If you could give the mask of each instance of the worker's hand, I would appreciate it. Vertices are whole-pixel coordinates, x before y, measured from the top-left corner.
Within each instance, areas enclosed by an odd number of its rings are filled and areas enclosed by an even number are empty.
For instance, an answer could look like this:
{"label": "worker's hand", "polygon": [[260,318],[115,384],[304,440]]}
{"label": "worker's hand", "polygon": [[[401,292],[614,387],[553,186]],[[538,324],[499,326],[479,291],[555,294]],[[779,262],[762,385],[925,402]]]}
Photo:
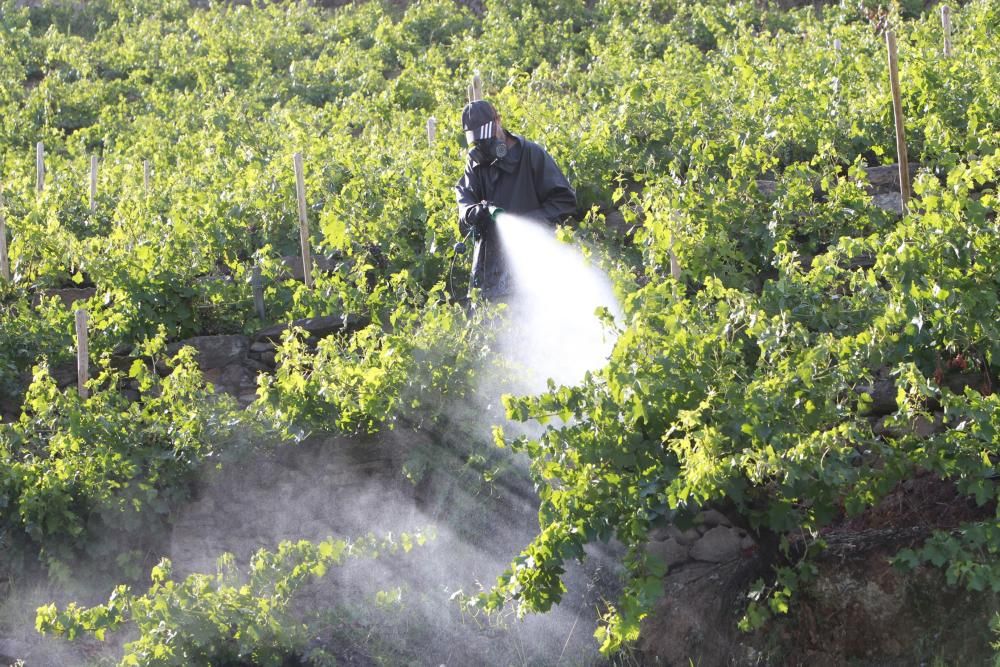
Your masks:
{"label": "worker's hand", "polygon": [[472,229],[475,238],[480,238],[483,234],[488,225],[492,223],[492,217],[489,210],[490,204],[484,200],[472,208],[468,214],[469,223]]}

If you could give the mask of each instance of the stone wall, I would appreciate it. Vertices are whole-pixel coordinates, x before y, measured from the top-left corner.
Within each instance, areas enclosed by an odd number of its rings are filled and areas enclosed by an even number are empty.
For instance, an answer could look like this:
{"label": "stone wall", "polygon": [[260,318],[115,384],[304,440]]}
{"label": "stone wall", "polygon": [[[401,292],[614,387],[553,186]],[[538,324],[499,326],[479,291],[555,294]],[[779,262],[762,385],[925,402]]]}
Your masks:
{"label": "stone wall", "polygon": [[[991,664],[989,621],[1000,608],[1000,593],[971,593],[958,586],[948,585],[943,571],[926,566],[913,571],[894,569],[889,560],[903,548],[920,546],[933,531],[949,529],[994,515],[996,506],[977,507],[958,491],[954,483],[925,472],[899,484],[881,503],[854,518],[839,520],[822,532],[827,549],[811,560],[818,574],[793,593],[789,611],[753,633],[739,632],[737,624],[747,608],[749,588],[759,579],[773,584],[773,566],[783,558],[776,550],[758,545],[714,509],[700,513],[689,531],[665,525],[652,532],[646,549],[671,565],[664,579],[665,596],[644,621],[639,646],[643,664],[684,665],[690,664],[749,666],[766,665],[804,665],[830,667],[847,664],[885,667],[934,664],[946,657],[950,664]],[[790,537],[791,560],[805,548],[801,538]]]}

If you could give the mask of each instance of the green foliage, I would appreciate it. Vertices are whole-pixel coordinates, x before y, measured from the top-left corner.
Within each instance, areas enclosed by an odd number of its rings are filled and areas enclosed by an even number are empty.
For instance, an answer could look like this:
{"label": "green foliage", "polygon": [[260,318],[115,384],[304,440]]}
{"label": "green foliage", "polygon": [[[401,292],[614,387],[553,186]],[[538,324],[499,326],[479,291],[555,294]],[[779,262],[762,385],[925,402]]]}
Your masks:
{"label": "green foliage", "polygon": [[73,357],[71,336],[73,316],[58,300],[42,299],[37,308],[32,308],[28,297],[23,293],[14,292],[9,303],[0,303],[0,400],[9,401],[21,394],[25,387],[21,369],[30,368],[40,358],[45,358],[54,366],[67,363]]}
{"label": "green foliage", "polygon": [[[759,294],[725,286],[717,277],[705,276],[703,288],[691,293],[671,279],[648,284],[626,300],[626,323],[607,367],[573,388],[561,387],[537,397],[505,398],[509,418],[520,420],[561,418],[538,439],[519,439],[509,444],[531,456],[533,473],[541,486],[540,534],[477,605],[491,611],[515,600],[521,611],[544,611],[561,598],[563,561],[581,556],[583,543],[613,535],[634,550],[641,549],[652,521],[662,516],[678,522],[709,503],[733,506],[764,544],[792,534],[816,534],[842,515],[856,514],[876,504],[899,482],[921,469],[932,470],[984,505],[997,497],[995,474],[997,398],[992,392],[997,318],[982,314],[997,312],[995,265],[984,258],[996,252],[996,218],[984,212],[996,203],[994,195],[971,196],[976,183],[998,181],[996,153],[951,170],[947,190],[930,179],[921,179],[913,213],[883,232],[860,238],[844,237],[804,268],[786,242],[775,246],[777,276],[761,285]],[[602,636],[608,650],[629,639],[649,607],[644,585],[648,575],[638,561],[629,565],[631,584]],[[876,432],[869,417],[871,379],[879,368],[889,369],[897,388],[897,411],[885,420],[886,431]],[[808,564],[778,570],[780,583],[759,596],[763,609],[786,614],[797,581],[809,574]],[[929,419],[934,404],[943,408],[941,432],[922,433],[913,425]],[[967,369],[967,390],[956,392],[944,374]],[[874,268],[853,267],[851,259],[863,254],[874,258]],[[751,626],[765,619],[758,604],[745,622]],[[955,568],[965,567],[956,551]]]}
{"label": "green foliage", "polygon": [[[994,616],[994,617],[991,623],[991,627],[996,634],[1000,637],[1000,612]],[[998,652],[994,658],[994,667],[1000,664],[1000,639],[997,642],[993,644],[993,648]]]}
{"label": "green foliage", "polygon": [[486,354],[493,331],[486,325],[488,307],[468,315],[461,307],[440,302],[439,288],[426,295],[427,305],[416,308],[405,292],[413,289],[405,272],[393,278],[396,308],[380,323],[374,323],[351,335],[324,338],[310,351],[302,330],[288,329],[278,349],[278,366],[274,376],[261,376],[258,405],[275,424],[311,425],[317,428],[332,427],[348,432],[373,432],[383,427],[391,428],[399,420],[414,422],[434,418],[446,409],[449,402],[462,399]]}
{"label": "green foliage", "polygon": [[[947,582],[954,586],[961,586],[970,591],[980,594],[991,594],[995,597],[1000,590],[1000,523],[1000,516],[992,520],[968,523],[952,531],[935,531],[920,548],[901,550],[893,559],[893,564],[901,570],[906,571],[922,566],[930,566],[944,570]],[[1000,614],[996,614],[990,621],[990,628],[1000,636]],[[1000,640],[991,645],[996,652],[993,661],[995,665],[1000,664]],[[988,485],[992,491],[994,486],[981,478],[975,480],[977,488]],[[987,459],[984,464],[991,465]]]}
{"label": "green foliage", "polygon": [[220,556],[216,575],[191,574],[182,581],[173,581],[170,560],[163,559],[151,572],[152,585],[144,595],[134,594],[129,586],[117,586],[105,604],[83,609],[73,602],[61,611],[54,605],[39,607],[35,625],[40,633],[59,635],[71,640],[87,633],[104,642],[106,634],[128,627],[138,633],[138,638],[128,641],[120,665],[159,667],[214,664],[284,665],[290,657],[306,653],[311,636],[307,625],[293,612],[294,595],[308,583],[323,577],[329,569],[351,559],[368,559],[409,550],[433,538],[433,533],[418,532],[380,539],[370,536],[350,542],[338,540],[282,542],[274,552],[261,549],[254,554],[245,573],[238,569],[231,553]]}
{"label": "green foliage", "polygon": [[[747,593],[748,603],[744,614],[737,625],[741,631],[748,632],[764,627],[768,621],[777,616],[790,614],[793,599],[800,586],[815,580],[817,573],[816,567],[804,557],[792,566],[775,567],[772,583],[761,579],[756,580]],[[820,539],[811,543],[804,555],[813,556],[825,549],[825,543]],[[788,545],[787,541],[782,544],[787,549]]]}
{"label": "green foliage", "polygon": [[972,591],[981,592],[990,591],[994,593],[1000,592],[1000,566],[997,562],[997,555],[1000,548],[1000,523],[993,521],[968,524],[952,532],[938,530],[918,549],[905,549],[895,556],[894,562],[898,567],[912,568],[922,564],[927,564],[944,569],[949,584],[963,586]]}
{"label": "green foliage", "polygon": [[[92,394],[83,400],[75,389],[59,390],[45,365],[37,366],[19,421],[0,425],[0,501],[3,507],[3,533],[10,556],[18,549],[39,550],[49,567],[72,562],[81,551],[113,561],[121,536],[139,539],[149,534],[151,525],[163,525],[169,512],[188,495],[190,485],[202,463],[238,449],[253,436],[261,438],[266,434],[226,396],[216,397],[198,369],[192,348],[184,348],[168,363],[172,372],[163,379],[148,369],[145,360],[135,359],[129,374],[138,384],[142,400],[131,403],[118,389],[122,374],[106,368],[87,384]],[[163,343],[151,342],[150,352]]]}
{"label": "green foliage", "polygon": [[[821,529],[872,506],[916,470],[931,470],[983,506],[996,500],[997,379],[1000,331],[996,184],[1000,177],[1000,54],[994,46],[1000,13],[995,2],[974,0],[955,11],[954,58],[941,59],[938,17],[913,3],[860,2],[779,12],[750,2],[526,0],[493,4],[482,21],[447,0],[365,3],[331,12],[304,2],[193,5],[185,0],[101,0],[24,7],[7,0],[0,5],[0,162],[14,276],[0,291],[0,398],[27,406],[19,422],[0,426],[0,486],[6,530],[59,559],[84,547],[96,527],[131,526],[147,508],[162,513],[180,498],[197,465],[232,448],[242,429],[369,431],[442,420],[443,404],[464,397],[489,349],[492,308],[466,312],[446,303],[451,247],[458,235],[451,189],[464,163],[458,119],[468,77],[478,69],[508,128],[545,144],[576,186],[588,215],[578,235],[617,279],[626,312],[610,362],[575,386],[503,401],[510,419],[545,423],[544,434],[508,443],[529,457],[541,497],[539,535],[476,606],[495,610],[513,601],[521,612],[544,611],[560,600],[565,560],[582,557],[585,543],[617,537],[630,549],[625,595],[607,613],[600,639],[608,652],[634,639],[664,573],[638,555],[653,521],[687,522],[704,505],[723,504],[775,551],[776,575],[755,587],[745,626],[794,610],[793,589],[812,573],[788,545],[792,535],[804,535],[808,555]],[[248,281],[255,265],[264,274],[268,324],[335,313],[372,322],[367,328],[314,342],[290,330],[249,414],[210,394],[186,352],[166,380],[134,366],[142,400],[130,404],[116,390],[120,377],[105,369],[86,402],[57,388],[42,369],[24,396],[22,378],[44,359],[55,369],[72,356],[71,313],[53,301],[33,298],[43,289],[84,283],[97,291],[88,302],[94,356],[153,337],[242,332],[258,328]],[[877,208],[864,186],[871,167],[896,161],[882,30],[890,24],[898,33],[909,156],[921,164],[909,213],[902,218]],[[992,589],[996,554],[985,541],[992,524],[979,524],[900,555],[901,562],[940,564],[957,584]],[[292,155],[304,153],[312,248],[329,260],[310,290],[290,277],[283,257],[299,253]],[[892,380],[897,405],[877,423],[872,414],[876,381]],[[91,213],[84,188],[89,154],[101,157],[100,194]],[[34,191],[34,144],[45,141],[47,176],[42,194]],[[602,229],[615,206],[629,231],[623,240]],[[437,142],[427,146],[423,127],[431,114],[438,119]],[[151,187],[143,187],[142,160],[152,161]]]}

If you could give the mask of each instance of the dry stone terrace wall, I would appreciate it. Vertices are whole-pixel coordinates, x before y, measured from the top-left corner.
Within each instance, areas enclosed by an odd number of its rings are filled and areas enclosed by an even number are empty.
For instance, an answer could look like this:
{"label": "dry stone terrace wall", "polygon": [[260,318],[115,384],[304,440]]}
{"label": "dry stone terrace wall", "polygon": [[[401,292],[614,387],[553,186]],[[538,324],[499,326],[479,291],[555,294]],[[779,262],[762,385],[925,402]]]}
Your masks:
{"label": "dry stone terrace wall", "polygon": [[[665,595],[644,622],[638,649],[646,664],[660,664],[751,665],[813,665],[820,667],[849,664],[885,667],[921,664],[922,643],[933,642],[934,654],[951,658],[950,664],[989,664],[981,653],[990,641],[983,619],[995,613],[998,597],[980,596],[946,584],[944,573],[928,566],[912,572],[894,568],[889,561],[900,549],[921,544],[934,530],[949,529],[996,512],[992,503],[981,508],[962,495],[954,484],[927,471],[901,483],[877,505],[852,518],[845,517],[821,532],[827,548],[815,559],[816,577],[804,583],[793,599],[790,614],[777,617],[773,628],[744,633],[736,625],[748,602],[747,593],[756,581],[773,582],[773,554],[749,540],[718,511],[710,508],[696,516],[693,528],[683,531],[668,525],[652,530],[646,551],[667,560],[670,566],[664,580]],[[804,548],[804,537],[790,539],[792,558]]]}
{"label": "dry stone terrace wall", "polygon": [[[898,215],[903,215],[902,198],[900,192],[899,164],[889,164],[866,168],[867,182],[865,189],[872,197],[872,202],[874,206]],[[775,197],[778,189],[778,182],[774,180],[761,179],[756,182],[758,190],[766,197]],[[911,186],[921,165],[917,163],[908,162]],[[818,189],[815,194],[817,198],[822,197],[822,193]]]}
{"label": "dry stone terrace wall", "polygon": [[[284,332],[291,327],[301,328],[309,335],[308,341],[314,345],[321,339],[339,333],[350,333],[366,326],[369,322],[366,318],[350,315],[333,315],[296,320],[264,328],[251,335],[234,335],[200,336],[174,342],[168,345],[167,353],[174,356],[182,347],[192,347],[196,350],[198,363],[207,381],[214,385],[216,391],[232,395],[243,405],[249,405],[256,397],[257,378],[260,373],[274,371],[276,361],[276,349]],[[75,385],[77,380],[75,363],[52,367],[49,371],[61,389]],[[65,290],[47,290],[46,295],[57,297],[69,306],[75,306],[79,303],[80,293],[88,290],[69,289]],[[13,421],[20,412],[19,398],[17,402],[0,402],[0,421]],[[112,366],[127,371],[135,358],[126,353],[112,357]],[[134,400],[140,398],[135,384],[130,381],[124,388],[125,394]],[[158,367],[157,371],[164,374],[170,371],[165,367]]]}
{"label": "dry stone terrace wall", "polygon": [[334,315],[296,320],[286,324],[280,324],[262,329],[250,336],[234,335],[197,337],[176,342],[168,346],[168,354],[174,354],[185,346],[193,347],[198,353],[197,358],[206,380],[212,383],[217,391],[233,395],[242,404],[247,405],[256,398],[257,377],[259,373],[273,371],[275,367],[275,352],[284,332],[291,327],[302,328],[309,336],[309,341],[313,344],[330,335],[355,331],[367,325],[367,319],[351,316]]}
{"label": "dry stone terrace wall", "polygon": [[693,527],[683,530],[672,524],[665,525],[654,529],[650,534],[650,540],[646,547],[647,553],[661,559],[668,567],[672,568],[691,562],[723,563],[740,557],[753,551],[756,547],[755,541],[744,529],[733,526],[730,520],[720,512],[714,509],[708,509],[698,513],[695,518]]}

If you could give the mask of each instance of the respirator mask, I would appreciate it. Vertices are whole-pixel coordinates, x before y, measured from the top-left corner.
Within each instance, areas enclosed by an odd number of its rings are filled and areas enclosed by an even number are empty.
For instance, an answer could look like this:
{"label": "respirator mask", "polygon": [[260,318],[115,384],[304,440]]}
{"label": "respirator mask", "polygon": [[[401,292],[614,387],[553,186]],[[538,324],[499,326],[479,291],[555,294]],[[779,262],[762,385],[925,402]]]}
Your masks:
{"label": "respirator mask", "polygon": [[508,148],[505,142],[499,139],[492,138],[475,141],[469,151],[469,157],[478,164],[491,164],[496,160],[501,160],[508,154]]}

